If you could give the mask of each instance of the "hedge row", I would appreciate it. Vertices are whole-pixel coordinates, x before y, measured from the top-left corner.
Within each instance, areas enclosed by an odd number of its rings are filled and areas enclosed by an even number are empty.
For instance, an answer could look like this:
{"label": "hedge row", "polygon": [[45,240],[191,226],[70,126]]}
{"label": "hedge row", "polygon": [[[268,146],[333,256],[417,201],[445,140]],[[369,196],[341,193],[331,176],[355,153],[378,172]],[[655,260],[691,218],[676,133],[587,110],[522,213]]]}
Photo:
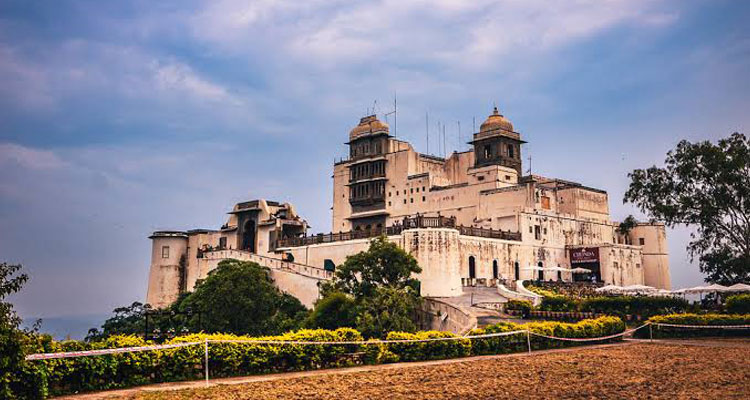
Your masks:
{"label": "hedge row", "polygon": [[729,296],[726,300],[725,307],[727,312],[733,314],[750,314],[750,293],[746,294],[740,294]]}
{"label": "hedge row", "polygon": [[588,312],[600,313],[624,317],[631,314],[643,317],[687,311],[690,304],[682,298],[659,296],[654,297],[648,296],[606,296],[582,298],[583,299],[557,295],[544,297],[539,309],[543,311]]}
{"label": "hedge row", "polygon": [[[359,332],[352,329],[344,328],[335,330],[303,330],[273,337],[256,338],[217,334],[197,334],[178,337],[167,343],[202,342],[206,340],[265,340],[347,342],[356,341],[362,344],[320,345],[237,343],[209,343],[209,370],[212,377],[222,377],[338,367],[363,363],[382,363],[441,359],[483,354],[492,354],[523,351],[527,349],[525,334],[483,339],[462,338],[457,340],[402,343],[380,343],[363,340]],[[204,373],[204,346],[197,345],[178,348],[144,352],[27,362],[23,373],[18,374],[18,387],[25,387],[25,397],[35,398],[96,390],[104,390],[160,382],[201,379]],[[575,324],[555,322],[538,322],[522,325],[503,323],[471,331],[474,335],[527,329],[544,335],[571,338],[587,338],[603,336],[624,331],[626,325],[618,318],[604,317],[594,320],[586,320]],[[74,341],[40,343],[35,352],[58,352],[107,348],[142,346],[150,343],[134,336],[114,336],[103,342],[92,344]],[[413,333],[392,332],[387,335],[388,340],[426,339],[456,337],[453,333],[429,331]],[[571,343],[538,338],[532,335],[532,346],[536,349],[560,347]]]}
{"label": "hedge row", "polygon": [[[750,329],[689,328],[660,326],[655,324],[662,323],[667,324],[701,326],[732,325],[750,325],[750,314],[696,314],[687,313],[683,314],[675,314],[651,317],[648,321],[654,324],[651,328],[651,333],[654,338],[693,337],[720,336],[750,336]],[[649,337],[649,331],[643,329],[636,333],[635,337],[645,338]]]}

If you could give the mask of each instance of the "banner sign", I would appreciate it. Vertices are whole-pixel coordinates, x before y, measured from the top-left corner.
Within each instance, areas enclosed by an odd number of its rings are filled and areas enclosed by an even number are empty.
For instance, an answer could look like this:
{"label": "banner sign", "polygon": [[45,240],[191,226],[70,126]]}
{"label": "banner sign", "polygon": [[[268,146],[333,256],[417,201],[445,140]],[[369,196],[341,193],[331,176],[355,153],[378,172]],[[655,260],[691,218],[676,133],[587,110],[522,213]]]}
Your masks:
{"label": "banner sign", "polygon": [[583,248],[571,249],[569,251],[571,264],[575,264],[594,263],[599,262],[599,247],[581,247]]}

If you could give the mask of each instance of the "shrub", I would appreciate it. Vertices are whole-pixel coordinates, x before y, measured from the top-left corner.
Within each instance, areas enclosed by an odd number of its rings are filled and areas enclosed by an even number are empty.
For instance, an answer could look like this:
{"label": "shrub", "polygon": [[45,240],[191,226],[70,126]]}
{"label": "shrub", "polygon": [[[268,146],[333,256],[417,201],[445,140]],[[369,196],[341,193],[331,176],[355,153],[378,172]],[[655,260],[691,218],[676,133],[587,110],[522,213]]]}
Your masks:
{"label": "shrub", "polygon": [[[750,335],[750,329],[730,329],[688,328],[661,326],[656,324],[662,323],[666,324],[683,325],[713,326],[718,325],[750,325],[750,314],[698,314],[686,313],[684,314],[674,314],[651,317],[648,321],[654,323],[651,329],[651,332],[654,338],[683,337],[716,336],[746,336]],[[643,329],[636,332],[636,337],[647,338],[649,334],[648,330]]]}
{"label": "shrub", "polygon": [[520,310],[526,313],[531,310],[533,306],[531,302],[526,300],[510,300],[505,303],[505,310]]}
{"label": "shrub", "polygon": [[611,297],[596,297],[584,299],[580,304],[579,311],[601,313],[618,316],[633,315],[638,315],[645,317],[662,314],[667,314],[686,311],[689,306],[688,302],[682,298],[658,296],[654,297],[646,296],[615,296]]}
{"label": "shrub", "polygon": [[[471,343],[469,339],[455,339],[457,340],[441,341],[411,342],[402,344],[398,343],[392,343],[386,344],[387,350],[398,356],[400,361],[414,361],[429,360],[462,357],[471,354]],[[416,332],[418,333],[396,332],[390,332],[387,336],[387,340],[419,340],[441,338],[452,338],[457,336],[451,332],[429,331]]]}
{"label": "shrub", "polygon": [[[277,336],[255,337],[220,334],[194,334],[175,338],[167,343],[203,342],[207,340],[241,340],[241,343],[221,343],[213,342],[209,344],[209,369],[211,377],[219,377],[330,368],[355,364],[352,354],[363,353],[363,361],[367,363],[382,363],[442,359],[467,356],[473,354],[495,354],[527,350],[526,333],[508,336],[476,339],[460,337],[448,332],[426,331],[413,333],[389,332],[387,340],[418,340],[442,338],[458,338],[454,340],[394,343],[383,343],[364,340],[358,331],[348,328],[341,328],[336,330],[302,330]],[[56,395],[119,388],[148,383],[201,379],[204,373],[204,348],[201,344],[163,350],[85,357],[36,361],[26,364],[30,369],[22,374],[14,374],[38,387],[49,388],[49,395]],[[550,336],[588,338],[622,332],[626,326],[619,318],[603,317],[574,324],[555,322],[536,322],[524,325],[503,323],[471,331],[472,335],[530,329],[535,332]],[[133,336],[113,336],[101,342],[90,343],[74,341],[57,342],[41,338],[35,342],[33,352],[57,352],[147,345],[152,343]],[[565,346],[573,343],[539,338],[531,335],[531,344],[536,349]],[[317,345],[303,344],[269,344],[261,341],[350,342],[362,343]]]}
{"label": "shrub", "polygon": [[[564,338],[592,338],[601,337],[623,332],[626,327],[624,322],[616,317],[601,317],[596,319],[585,320],[575,323],[553,322],[533,322],[525,324],[502,323],[471,331],[469,336],[476,335],[524,330],[548,336]],[[519,351],[527,349],[526,334],[512,335],[478,339],[472,339],[472,353],[476,355],[483,354],[495,354],[514,351]],[[531,348],[538,349],[560,347],[571,345],[575,343],[543,338],[531,335]]]}
{"label": "shrub", "polygon": [[541,310],[546,311],[576,311],[579,307],[579,301],[573,298],[567,296],[557,295],[551,296],[545,296],[542,300],[540,307]]}
{"label": "shrub", "polygon": [[736,294],[728,297],[725,304],[726,312],[734,314],[750,314],[750,294]]}

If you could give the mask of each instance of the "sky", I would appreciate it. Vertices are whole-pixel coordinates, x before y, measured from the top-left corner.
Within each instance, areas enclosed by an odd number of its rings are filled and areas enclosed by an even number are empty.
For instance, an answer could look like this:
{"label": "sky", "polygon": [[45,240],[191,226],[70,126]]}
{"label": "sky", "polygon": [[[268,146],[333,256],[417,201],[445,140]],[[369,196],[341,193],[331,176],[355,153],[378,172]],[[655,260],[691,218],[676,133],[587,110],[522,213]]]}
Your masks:
{"label": "sky", "polygon": [[[395,134],[426,153],[425,113],[430,113],[432,143],[429,153],[437,153],[437,122],[446,124],[447,151],[464,150],[474,120],[477,127],[496,104],[528,142],[522,151],[536,174],[572,180],[609,191],[612,218],[621,219],[630,214],[643,217],[632,205],[621,202],[631,170],[660,164],[679,140],[716,140],[736,131],[750,133],[750,2],[717,0],[577,0],[554,2],[537,0],[327,1],[66,1],[0,0],[0,261],[22,263],[31,280],[13,300],[19,313],[26,318],[106,314],[116,307],[145,299],[150,253],[149,233],[157,229],[218,228],[235,202],[258,198],[292,202],[318,233],[330,231],[333,160],[346,154],[347,132],[368,112],[392,112],[394,95],[398,102],[397,125],[388,119]],[[685,253],[690,229],[678,228],[668,232],[673,287],[699,285],[703,277]]]}

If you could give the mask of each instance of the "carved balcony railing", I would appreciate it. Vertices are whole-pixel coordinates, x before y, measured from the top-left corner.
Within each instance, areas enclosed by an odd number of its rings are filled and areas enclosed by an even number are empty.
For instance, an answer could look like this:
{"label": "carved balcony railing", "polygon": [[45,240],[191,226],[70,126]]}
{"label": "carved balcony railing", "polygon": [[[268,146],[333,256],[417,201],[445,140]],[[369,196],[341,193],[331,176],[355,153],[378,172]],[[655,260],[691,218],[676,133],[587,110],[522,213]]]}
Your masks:
{"label": "carved balcony railing", "polygon": [[448,228],[457,229],[461,235],[472,236],[517,241],[521,241],[521,232],[516,232],[460,226],[457,226],[455,217],[448,217],[440,216],[432,217],[417,215],[410,217],[406,217],[390,226],[385,228],[374,228],[367,230],[357,230],[345,232],[321,234],[301,237],[297,237],[283,238],[279,240],[277,248],[290,247],[295,247],[318,244],[352,240],[373,238],[381,235],[397,235],[408,229],[441,228]]}

